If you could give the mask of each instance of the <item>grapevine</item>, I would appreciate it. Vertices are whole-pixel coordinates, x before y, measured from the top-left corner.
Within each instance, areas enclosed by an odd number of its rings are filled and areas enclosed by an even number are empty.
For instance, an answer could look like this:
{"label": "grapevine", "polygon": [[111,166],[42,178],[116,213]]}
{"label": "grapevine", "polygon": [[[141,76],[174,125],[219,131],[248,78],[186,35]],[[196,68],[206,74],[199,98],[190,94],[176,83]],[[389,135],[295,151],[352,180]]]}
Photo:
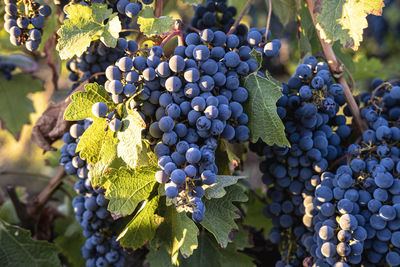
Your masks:
{"label": "grapevine", "polygon": [[398,66],[398,22],[395,18],[398,5],[395,1],[321,1],[133,0],[5,0],[1,7],[0,60],[0,260],[3,266],[193,266],[240,266],[311,267],[400,266],[400,72]]}

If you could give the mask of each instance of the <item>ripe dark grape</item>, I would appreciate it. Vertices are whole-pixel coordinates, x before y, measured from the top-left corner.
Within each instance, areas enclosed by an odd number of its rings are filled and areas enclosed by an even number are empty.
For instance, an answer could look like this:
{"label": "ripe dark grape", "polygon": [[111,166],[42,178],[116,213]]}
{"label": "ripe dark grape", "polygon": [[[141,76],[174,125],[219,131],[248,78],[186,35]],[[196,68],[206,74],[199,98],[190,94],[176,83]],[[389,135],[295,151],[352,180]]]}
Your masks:
{"label": "ripe dark grape", "polygon": [[[336,254],[336,247],[330,240],[336,225],[319,226],[315,228],[316,215],[318,210],[313,203],[317,201],[324,201],[328,203],[323,210],[325,215],[332,216],[335,210],[335,206],[329,203],[333,198],[333,193],[328,183],[320,185],[322,178],[318,177],[327,170],[329,161],[335,160],[343,154],[340,144],[340,136],[337,143],[333,137],[337,135],[333,130],[340,105],[336,101],[335,96],[329,92],[331,87],[341,87],[329,78],[328,82],[323,81],[324,89],[312,84],[313,78],[319,75],[316,58],[308,58],[304,64],[299,65],[294,76],[289,80],[288,84],[283,84],[283,95],[277,104],[277,111],[283,121],[287,137],[291,144],[291,147],[268,146],[260,142],[253,144],[250,148],[259,154],[267,157],[260,164],[260,169],[264,174],[262,178],[264,183],[269,187],[267,195],[271,202],[264,209],[265,216],[272,218],[273,227],[270,233],[272,243],[279,243],[283,248],[282,261],[288,262],[294,266],[300,266],[304,258],[292,252],[298,249],[314,256],[316,250],[313,239],[315,235],[321,238],[319,255],[332,256]],[[261,34],[253,33],[250,42],[259,42]],[[325,99],[332,99],[333,107],[328,110],[324,104]],[[295,249],[290,252],[284,252],[291,246]],[[293,231],[302,233],[293,237]],[[340,97],[342,92],[338,92],[337,97]]]}
{"label": "ripe dark grape", "polygon": [[73,199],[72,203],[76,218],[83,228],[83,234],[87,240],[81,250],[82,255],[86,260],[86,266],[109,266],[122,267],[125,263],[125,254],[119,244],[116,240],[116,236],[109,233],[111,227],[114,222],[109,211],[107,209],[108,201],[104,195],[105,191],[102,189],[94,189],[91,184],[88,174],[90,165],[75,152],[77,143],[84,132],[92,123],[88,120],[84,120],[72,125],[69,132],[65,133],[63,137],[64,145],[61,149],[60,165],[63,166],[68,175],[75,175],[78,179],[74,187],[75,191],[79,195]]}

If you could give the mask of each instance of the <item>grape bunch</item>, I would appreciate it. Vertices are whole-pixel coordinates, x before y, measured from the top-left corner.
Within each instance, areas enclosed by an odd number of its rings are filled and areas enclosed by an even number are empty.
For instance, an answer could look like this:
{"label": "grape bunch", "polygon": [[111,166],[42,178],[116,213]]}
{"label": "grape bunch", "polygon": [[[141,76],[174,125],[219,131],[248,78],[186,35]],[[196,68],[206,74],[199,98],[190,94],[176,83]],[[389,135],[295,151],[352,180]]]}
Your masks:
{"label": "grape bunch", "polygon": [[6,0],[5,11],[7,12],[4,16],[5,21],[4,28],[10,35],[10,43],[16,46],[25,45],[26,49],[32,52],[37,50],[41,41],[43,32],[43,28],[45,25],[45,18],[51,15],[51,7],[45,4],[41,5],[39,3],[32,0],[23,5],[24,12],[21,12],[20,8],[21,1],[10,0]]}
{"label": "grape bunch", "polygon": [[[209,29],[213,31],[222,31],[227,34],[235,21],[233,18],[237,12],[236,8],[233,6],[227,6],[226,0],[220,0],[216,1],[212,0],[207,0],[205,4],[199,4],[194,7],[194,16],[191,18],[190,23],[191,26],[200,30]],[[234,33],[239,39],[239,45],[244,45],[246,41],[246,37],[248,32],[248,28],[243,24],[239,24]],[[188,34],[194,31],[190,29],[187,29]]]}
{"label": "grape bunch", "polygon": [[64,167],[65,172],[69,175],[75,175],[78,179],[74,186],[75,190],[79,195],[73,199],[72,203],[77,221],[80,223],[83,229],[83,234],[87,239],[82,249],[82,256],[87,259],[86,266],[94,267],[97,266],[124,266],[124,251],[120,248],[119,243],[115,241],[116,236],[112,236],[112,233],[108,233],[113,222],[110,212],[107,209],[108,201],[104,195],[104,188],[94,189],[88,176],[90,165],[83,159],[79,155],[76,151],[77,143],[84,132],[92,123],[88,120],[84,120],[72,125],[69,132],[65,133],[63,137],[64,145],[61,149],[60,165]]}
{"label": "grape bunch", "polygon": [[267,197],[272,201],[264,207],[264,215],[272,219],[273,227],[270,233],[270,240],[274,243],[280,243],[283,248],[282,259],[275,266],[281,266],[284,262],[288,262],[293,266],[301,266],[302,261],[313,244],[313,227],[315,220],[315,210],[313,206],[315,187],[320,184],[319,175],[327,170],[329,162],[334,160],[342,155],[341,140],[347,138],[350,134],[350,129],[346,124],[346,117],[336,114],[344,103],[342,86],[334,82],[325,62],[318,62],[315,57],[308,57],[297,67],[295,75],[290,78],[287,84],[283,84],[283,96],[277,101],[277,113],[284,123],[286,135],[291,144],[291,147],[268,146],[260,141],[249,147],[261,156],[265,156],[265,160],[260,163],[260,169],[263,173],[262,181],[268,186]]}
{"label": "grape bunch", "polygon": [[[210,29],[205,29],[199,34],[190,32],[185,39],[185,45],[176,47],[174,55],[169,58],[165,56],[161,47],[156,46],[122,57],[106,69],[106,80],[105,87],[116,105],[129,100],[130,108],[137,109],[149,126],[144,133],[151,144],[157,157],[160,169],[156,174],[156,181],[165,184],[166,197],[174,199],[177,206],[192,212],[192,217],[196,222],[204,219],[204,206],[201,200],[204,194],[204,188],[215,183],[218,169],[215,163],[215,151],[218,146],[217,138],[220,137],[230,142],[243,142],[249,139],[250,132],[247,126],[248,116],[244,113],[242,103],[248,99],[248,91],[240,85],[240,79],[248,74],[258,69],[257,63],[250,55],[251,50],[244,46],[239,47],[238,37],[234,34],[226,36],[222,31],[214,32]],[[113,111],[109,111],[106,103],[95,103],[92,108],[93,114],[98,117],[108,117],[111,129],[117,131],[121,128],[120,117]]]}
{"label": "grape bunch", "polygon": [[1,62],[0,60],[0,73],[2,74],[3,78],[7,80],[11,80],[13,76],[12,72],[16,69],[16,65],[13,63]]}
{"label": "grape bunch", "polygon": [[[138,48],[138,44],[132,40],[127,41],[125,38],[119,38],[117,42],[116,48],[109,48],[99,41],[94,41],[84,54],[79,57],[69,60],[66,65],[68,70],[70,71],[69,80],[73,82],[72,90],[79,86],[83,82],[89,79],[89,82],[96,82],[101,85],[104,85],[107,79],[105,75],[101,73],[106,71],[107,67],[115,63],[117,59],[121,57],[126,53],[135,53]],[[95,74],[99,74],[98,76],[92,76]]]}

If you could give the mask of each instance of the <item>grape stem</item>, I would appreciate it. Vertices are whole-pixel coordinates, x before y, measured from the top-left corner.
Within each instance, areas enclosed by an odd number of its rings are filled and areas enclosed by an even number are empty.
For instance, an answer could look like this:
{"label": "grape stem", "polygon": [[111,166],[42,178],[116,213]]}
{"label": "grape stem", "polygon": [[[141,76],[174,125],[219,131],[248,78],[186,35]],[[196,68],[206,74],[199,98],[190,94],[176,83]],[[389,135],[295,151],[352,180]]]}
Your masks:
{"label": "grape stem", "polygon": [[250,7],[252,3],[252,0],[248,0],[245,6],[232,26],[226,35],[227,36],[233,33],[239,24],[241,20],[244,16],[247,11]]}
{"label": "grape stem", "polygon": [[191,30],[192,30],[199,34],[201,33],[201,30],[198,29],[194,27],[189,24],[184,25]]}
{"label": "grape stem", "polygon": [[385,82],[381,84],[375,88],[374,89],[371,94],[371,102],[378,110],[382,109],[375,103],[375,96],[377,91],[386,85],[390,85],[391,87],[392,83],[395,83],[400,81],[400,79],[396,79],[398,80],[395,80],[391,82]]}
{"label": "grape stem", "polygon": [[368,129],[368,128],[364,120],[362,119],[359,108],[353,96],[345,77],[343,75],[343,66],[339,64],[331,45],[324,40],[321,36],[321,34],[317,27],[319,27],[314,13],[314,0],[305,0],[306,2],[316,30],[324,53],[331,71],[343,87],[344,91],[344,96],[346,101],[353,116],[353,120],[357,125],[357,127],[361,133]]}
{"label": "grape stem", "polygon": [[178,45],[180,46],[184,45],[182,29],[182,23],[180,20],[176,20],[175,25],[175,29],[170,32],[163,40],[160,45],[160,47],[164,47],[166,43],[174,37],[177,36],[178,38]]}
{"label": "grape stem", "polygon": [[271,16],[272,12],[272,1],[270,0],[265,0],[266,5],[268,9],[268,14],[266,26],[265,38],[265,42],[267,42],[269,29],[270,25]]}

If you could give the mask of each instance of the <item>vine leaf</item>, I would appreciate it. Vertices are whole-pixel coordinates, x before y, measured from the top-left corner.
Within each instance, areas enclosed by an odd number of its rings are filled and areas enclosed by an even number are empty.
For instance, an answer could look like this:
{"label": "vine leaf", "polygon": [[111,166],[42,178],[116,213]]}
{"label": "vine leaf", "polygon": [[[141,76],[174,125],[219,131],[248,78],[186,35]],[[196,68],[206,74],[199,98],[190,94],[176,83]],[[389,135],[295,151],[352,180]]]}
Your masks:
{"label": "vine leaf", "polygon": [[100,151],[99,158],[100,160],[96,163],[93,166],[89,171],[89,176],[93,187],[103,187],[101,186],[107,187],[106,184],[108,180],[108,176],[107,173],[110,168],[119,169],[122,165],[123,161],[117,155],[117,149],[118,139],[116,138],[105,139],[102,145],[102,149]]}
{"label": "vine leaf", "polygon": [[[56,49],[59,51],[60,59],[66,59],[83,54],[90,45],[92,41],[99,39],[108,47],[115,47],[121,30],[121,25],[117,13],[112,14],[112,9],[108,9],[107,5],[97,4],[90,5],[92,6],[72,5],[68,6],[65,10],[67,14],[68,18],[64,23],[57,33],[60,37]],[[103,23],[107,20],[106,24]]]}
{"label": "vine leaf", "polygon": [[248,91],[249,95],[244,107],[249,118],[249,122],[248,124],[251,133],[250,138],[250,142],[257,142],[260,138],[269,145],[275,144],[279,146],[290,146],[290,144],[286,137],[284,130],[284,126],[276,111],[276,103],[282,95],[281,90],[282,86],[280,82],[274,79],[267,73],[266,78],[261,77],[255,73],[252,73],[245,78],[245,87]]}
{"label": "vine leaf", "polygon": [[[246,215],[243,219],[243,224],[246,225],[250,226],[256,229],[257,231],[267,227],[270,224],[271,220],[267,218],[263,215],[263,209],[265,205],[264,203],[260,201],[258,197],[252,197],[252,195],[250,195],[250,199],[246,204],[247,209],[246,214]],[[258,192],[254,192],[255,195]]]}
{"label": "vine leaf", "polygon": [[378,78],[378,77],[384,80],[388,79],[387,78],[387,72],[383,71],[384,67],[383,63],[378,59],[376,58],[372,58],[368,59],[365,55],[363,56],[357,56],[357,57],[353,59],[355,69],[353,73],[353,78],[357,81],[369,79]]}
{"label": "vine leaf", "polygon": [[38,79],[34,79],[30,76],[26,74],[16,74],[10,81],[6,80],[0,75],[0,117],[1,127],[8,130],[14,137],[18,141],[20,133],[24,124],[30,122],[29,114],[34,112],[34,107],[32,101],[27,96],[28,94],[37,92],[42,90],[43,86],[41,81]]}
{"label": "vine leaf", "polygon": [[251,52],[250,53],[250,54],[254,60],[256,60],[258,67],[256,71],[258,71],[262,66],[263,57],[262,53],[261,53],[258,51],[254,49],[253,48]]}
{"label": "vine leaf", "polygon": [[[60,218],[55,221],[54,231],[58,235],[54,240],[55,244],[62,254],[66,256],[68,259],[69,266],[74,267],[85,266],[85,261],[81,254],[81,248],[85,243],[86,239],[83,235],[81,226],[72,213],[66,218]],[[71,208],[72,211],[72,205]]]}
{"label": "vine leaf", "polygon": [[194,222],[187,216],[185,212],[177,213],[175,206],[172,205],[165,208],[164,220],[161,224],[157,230],[156,235],[157,241],[164,244],[167,250],[170,255],[172,264],[179,265],[178,257],[180,252],[184,258],[186,258],[192,255],[194,250],[198,248],[198,240],[197,238],[199,230]]}
{"label": "vine leaf", "polygon": [[[120,141],[117,147],[117,155],[122,158],[125,162],[130,168],[135,169],[137,165],[139,159],[139,155],[143,147],[141,135],[142,131],[146,126],[146,124],[138,112],[137,111],[132,114],[127,115],[122,121],[122,126],[121,130],[117,132],[117,136]],[[147,154],[143,154],[144,157]],[[140,160],[144,160],[143,158]]]}
{"label": "vine leaf", "polygon": [[109,170],[109,177],[108,179],[110,183],[106,192],[105,197],[110,200],[108,207],[108,209],[114,216],[126,216],[132,214],[141,201],[148,199],[156,183],[154,176],[157,169],[153,167],[144,166],[146,167],[137,167],[135,171],[122,167],[119,169],[113,169]]}
{"label": "vine leaf", "polygon": [[230,185],[236,184],[239,179],[244,179],[247,177],[245,176],[239,176],[221,175],[217,175],[216,179],[216,183],[211,186],[207,186],[205,190],[205,196],[207,199],[216,198],[221,198],[225,196],[226,192],[225,187],[232,186]]}
{"label": "vine leaf", "polygon": [[37,241],[32,239],[29,231],[22,228],[10,225],[0,219],[0,244],[2,244],[0,251],[0,261],[3,266],[38,266],[49,267],[62,266],[58,257],[58,251],[55,245],[45,241]]}
{"label": "vine leaf", "polygon": [[[235,243],[230,244],[224,249],[217,245],[209,234],[204,231],[199,234],[199,247],[194,252],[192,256],[186,259],[179,257],[180,267],[202,267],[211,265],[214,267],[248,267],[255,266],[251,258],[245,254],[238,252]],[[175,266],[167,261],[170,256],[166,250],[163,247],[156,251],[152,250],[147,254],[145,263],[147,263],[151,266],[173,267]]]}
{"label": "vine leaf", "polygon": [[137,249],[143,246],[145,242],[153,239],[157,228],[164,219],[156,214],[155,213],[159,205],[160,197],[156,196],[151,199],[143,202],[142,206],[138,213],[134,217],[121,232],[117,239],[123,247],[128,247],[133,249]]}
{"label": "vine leaf", "polygon": [[152,7],[148,6],[145,6],[139,14],[139,16],[137,20],[137,22],[140,26],[140,31],[147,36],[161,35],[163,33],[170,32],[174,20],[172,17],[168,16],[162,16],[158,18],[154,17],[154,11]]}
{"label": "vine leaf", "polygon": [[279,1],[274,1],[272,5],[272,10],[274,14],[278,17],[280,22],[285,26],[292,20],[295,15],[296,5],[296,1],[294,0],[281,0]]}
{"label": "vine leaf", "polygon": [[330,43],[339,40],[342,45],[346,48],[350,47],[354,50],[357,50],[360,44],[363,39],[362,35],[364,29],[368,27],[368,23],[366,18],[368,14],[381,15],[384,4],[384,0],[322,0],[315,2],[314,13],[316,13],[316,19],[317,23],[316,27],[320,32],[321,37]]}
{"label": "vine leaf", "polygon": [[[106,151],[110,152],[110,143],[114,145],[116,141],[111,139],[116,139],[113,132],[107,128],[107,123],[105,119],[101,118],[95,118],[92,124],[83,134],[77,145],[76,151],[80,153],[80,157],[87,160],[88,163],[94,164],[101,160],[104,157],[109,157],[106,155]],[[110,139],[110,141],[107,140]]]}
{"label": "vine leaf", "polygon": [[213,234],[220,246],[224,248],[227,246],[228,242],[233,242],[229,238],[230,233],[234,230],[238,230],[238,227],[234,220],[240,218],[240,215],[237,213],[238,209],[232,202],[245,202],[249,199],[244,192],[244,189],[240,186],[234,185],[227,188],[227,194],[222,198],[215,199],[209,200],[205,200],[204,204],[206,208],[205,217],[201,224],[204,227]]}
{"label": "vine leaf", "polygon": [[108,104],[109,108],[113,106],[113,102],[112,102],[110,97],[104,87],[96,83],[85,84],[85,92],[77,92],[70,96],[72,101],[65,110],[64,115],[65,120],[74,121],[82,120],[90,117],[92,118],[96,118],[92,113],[91,109],[94,103],[98,102],[102,102]]}

